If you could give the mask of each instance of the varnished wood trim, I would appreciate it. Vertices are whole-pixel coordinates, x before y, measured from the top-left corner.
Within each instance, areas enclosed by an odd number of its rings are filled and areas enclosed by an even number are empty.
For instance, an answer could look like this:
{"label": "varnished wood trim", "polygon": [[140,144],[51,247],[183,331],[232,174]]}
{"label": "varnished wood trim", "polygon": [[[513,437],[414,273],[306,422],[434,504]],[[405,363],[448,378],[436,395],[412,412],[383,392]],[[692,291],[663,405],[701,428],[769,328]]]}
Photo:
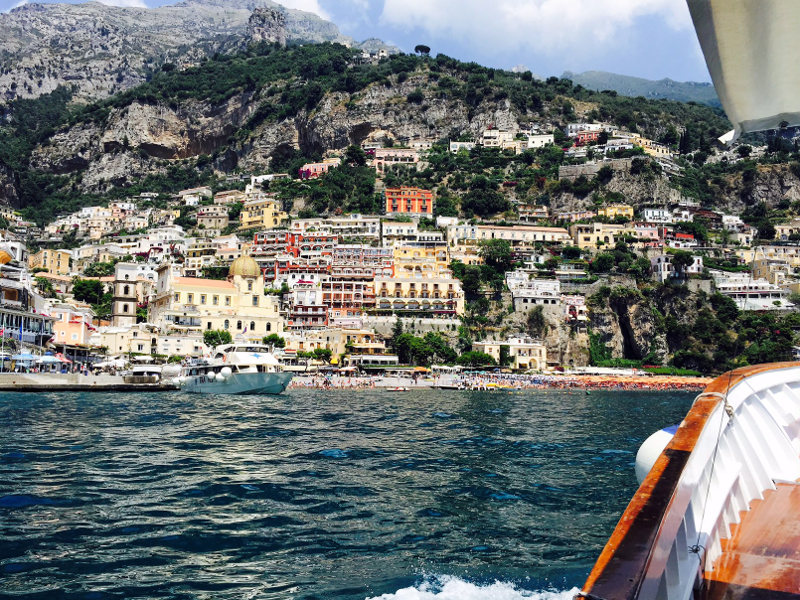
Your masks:
{"label": "varnished wood trim", "polygon": [[608,600],[632,600],[636,598],[644,578],[660,525],[672,504],[675,490],[686,463],[710,416],[722,399],[709,393],[727,394],[728,390],[746,378],[768,371],[796,367],[797,363],[784,362],[750,366],[731,371],[714,379],[698,397],[673,437],[633,497],[600,555],[583,588],[587,595]]}

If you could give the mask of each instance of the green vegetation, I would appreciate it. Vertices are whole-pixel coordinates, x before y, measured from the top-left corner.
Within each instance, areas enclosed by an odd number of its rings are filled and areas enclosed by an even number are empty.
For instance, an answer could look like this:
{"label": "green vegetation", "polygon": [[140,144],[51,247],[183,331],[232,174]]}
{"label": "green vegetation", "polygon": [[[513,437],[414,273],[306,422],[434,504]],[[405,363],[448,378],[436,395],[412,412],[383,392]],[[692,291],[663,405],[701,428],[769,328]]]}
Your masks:
{"label": "green vegetation", "polygon": [[73,295],[76,300],[90,304],[98,319],[107,317],[111,314],[113,295],[106,292],[103,284],[98,280],[81,279],[77,277],[73,279]]}
{"label": "green vegetation", "polygon": [[[792,359],[792,347],[798,343],[796,331],[800,331],[800,313],[741,312],[731,298],[717,293],[710,296],[702,292],[692,293],[684,286],[673,284],[662,284],[642,289],[604,286],[586,301],[593,310],[613,310],[622,319],[629,319],[634,306],[639,315],[650,313],[652,317],[651,343],[655,343],[655,338],[663,339],[670,362],[665,368],[683,369],[706,374],[723,372],[744,365]],[[664,357],[657,356],[653,349],[645,356],[627,355],[615,358],[598,333],[589,331],[591,364],[602,366],[642,366],[659,367]]]}
{"label": "green vegetation", "polygon": [[[350,110],[369,86],[391,87],[415,76],[414,90],[396,101],[418,105],[423,112],[431,98],[464,102],[470,115],[507,99],[523,121],[549,120],[563,123],[576,117],[573,102],[578,101],[593,106],[586,118],[607,121],[691,152],[704,152],[718,135],[730,128],[720,111],[696,104],[622,97],[614,92],[594,92],[564,79],[537,80],[528,73],[514,73],[462,62],[443,55],[394,55],[375,65],[354,62],[356,51],[334,43],[282,47],[261,45],[233,55],[219,55],[187,70],[164,67],[146,83],[111,98],[83,106],[71,106],[72,91],[63,87],[35,100],[17,100],[10,105],[0,131],[0,162],[11,167],[19,181],[18,191],[25,216],[41,223],[60,213],[147,190],[167,194],[200,184],[220,185],[214,173],[232,154],[251,142],[261,124],[295,118],[303,110],[313,115],[320,101],[330,93],[350,94],[344,108]],[[206,154],[171,162],[149,154],[147,147],[133,147],[125,140],[104,150],[111,153],[132,153],[147,162],[150,173],[119,184],[101,183],[102,195],[81,193],[81,179],[89,163],[79,156],[69,158],[58,174],[31,170],[29,157],[36,146],[49,144],[54,132],[83,123],[105,126],[112,112],[136,103],[165,106],[174,109],[189,101],[200,101],[218,107],[227,102],[256,104],[252,116]],[[509,189],[517,195],[546,203],[549,194],[568,190],[579,195],[589,193],[608,180],[609,172],[595,180],[580,180],[572,184],[556,182],[558,166],[565,162],[562,150],[556,147],[530,150],[518,156],[495,149],[476,148],[470,153],[450,154],[444,144],[438,144],[430,154],[429,168],[418,172],[398,165],[387,176],[387,186],[406,182],[437,191],[437,214],[455,214],[459,207],[464,214],[487,216],[509,211]],[[359,163],[349,162],[325,183],[306,183],[313,210],[375,211],[379,207],[369,185],[372,180]],[[324,148],[307,148],[305,154],[281,144],[273,153],[273,170],[295,174],[300,164],[317,157]],[[636,172],[646,178],[658,167],[651,160],[637,158]],[[684,187],[708,188],[707,176],[685,177]],[[438,133],[458,140],[464,132],[455,131]],[[787,149],[775,142],[776,153]],[[679,140],[676,131],[685,128]]]}
{"label": "green vegetation", "polygon": [[274,348],[285,348],[286,343],[285,339],[277,334],[274,333],[267,336],[264,336],[262,340],[263,344],[271,346]]}
{"label": "green vegetation", "polygon": [[205,330],[203,333],[203,340],[205,345],[214,348],[218,346],[232,343],[232,336],[230,332],[226,330]]}

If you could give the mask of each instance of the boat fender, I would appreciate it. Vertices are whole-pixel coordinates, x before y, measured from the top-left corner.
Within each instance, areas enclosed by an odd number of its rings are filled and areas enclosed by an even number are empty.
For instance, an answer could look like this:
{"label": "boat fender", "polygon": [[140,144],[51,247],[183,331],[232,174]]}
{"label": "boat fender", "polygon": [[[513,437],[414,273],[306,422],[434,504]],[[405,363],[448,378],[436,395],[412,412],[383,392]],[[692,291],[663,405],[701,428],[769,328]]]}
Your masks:
{"label": "boat fender", "polygon": [[227,367],[223,367],[220,371],[220,374],[225,378],[229,378],[232,374],[232,370],[231,368],[226,366]]}
{"label": "boat fender", "polygon": [[645,478],[666,446],[671,440],[677,430],[678,426],[674,425],[657,431],[648,437],[640,447],[637,453],[635,463],[635,471],[637,479],[640,484]]}
{"label": "boat fender", "polygon": [[223,374],[221,373],[217,373],[215,377],[215,380],[219,382],[221,382],[225,380],[225,378]]}

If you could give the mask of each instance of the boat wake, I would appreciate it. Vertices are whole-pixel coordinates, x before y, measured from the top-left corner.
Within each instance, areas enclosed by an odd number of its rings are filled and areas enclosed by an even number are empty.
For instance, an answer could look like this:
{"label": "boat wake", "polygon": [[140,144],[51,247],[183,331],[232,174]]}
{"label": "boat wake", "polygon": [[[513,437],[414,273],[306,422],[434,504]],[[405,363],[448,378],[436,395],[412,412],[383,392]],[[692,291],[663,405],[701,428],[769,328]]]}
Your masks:
{"label": "boat wake", "polygon": [[576,588],[562,591],[555,590],[539,591],[523,590],[510,583],[496,581],[492,584],[480,585],[452,576],[435,576],[428,577],[418,585],[398,590],[397,592],[374,597],[367,600],[518,600],[522,599],[535,600],[570,600],[580,591]]}

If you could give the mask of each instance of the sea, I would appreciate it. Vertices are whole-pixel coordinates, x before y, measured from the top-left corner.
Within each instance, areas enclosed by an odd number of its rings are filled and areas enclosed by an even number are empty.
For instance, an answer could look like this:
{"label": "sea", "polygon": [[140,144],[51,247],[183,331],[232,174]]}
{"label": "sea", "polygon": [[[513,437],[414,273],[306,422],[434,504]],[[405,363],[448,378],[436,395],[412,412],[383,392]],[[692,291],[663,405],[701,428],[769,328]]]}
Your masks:
{"label": "sea", "polygon": [[686,393],[563,390],[510,392],[331,390],[296,389],[279,396],[223,396],[168,393],[98,393],[0,394],[0,598],[100,600],[111,599],[298,599],[467,600],[568,599],[579,589],[635,489],[634,458],[639,445],[651,432],[682,420],[694,396]]}

